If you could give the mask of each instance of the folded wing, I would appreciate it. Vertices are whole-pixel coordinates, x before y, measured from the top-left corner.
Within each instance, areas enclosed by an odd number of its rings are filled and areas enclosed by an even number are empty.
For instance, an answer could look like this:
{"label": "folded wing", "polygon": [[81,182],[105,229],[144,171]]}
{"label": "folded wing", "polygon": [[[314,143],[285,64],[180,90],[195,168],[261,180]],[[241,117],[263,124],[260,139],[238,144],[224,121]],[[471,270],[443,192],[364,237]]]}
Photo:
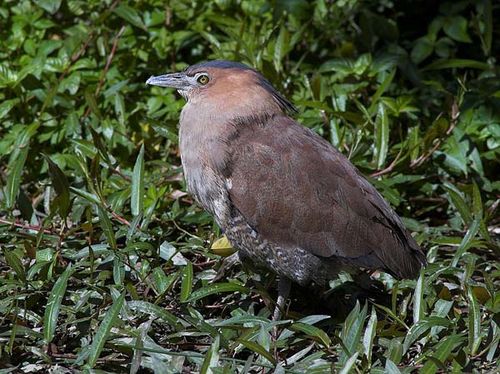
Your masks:
{"label": "folded wing", "polygon": [[319,257],[340,257],[355,265],[375,269],[383,269],[400,278],[411,278],[416,276],[425,259],[424,254],[405,228],[400,219],[371,184],[364,179],[347,159],[326,141],[311,131],[285,116],[272,116],[237,124],[238,130],[230,140],[233,151],[229,157],[225,174],[230,181],[229,195],[232,203],[248,222],[264,239],[288,248],[302,248]]}

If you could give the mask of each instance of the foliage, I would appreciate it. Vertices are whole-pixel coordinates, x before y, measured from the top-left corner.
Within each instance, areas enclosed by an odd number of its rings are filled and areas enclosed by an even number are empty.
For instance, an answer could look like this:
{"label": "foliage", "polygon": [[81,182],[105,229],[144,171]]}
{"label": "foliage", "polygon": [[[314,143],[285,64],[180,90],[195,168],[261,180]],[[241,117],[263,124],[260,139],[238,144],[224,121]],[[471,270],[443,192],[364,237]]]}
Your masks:
{"label": "foliage", "polygon": [[[158,373],[192,371],[207,373],[254,372],[388,372],[493,371],[498,360],[500,299],[497,198],[500,192],[497,162],[500,156],[500,31],[492,22],[500,18],[500,4],[491,0],[430,1],[352,0],[166,1],[7,0],[0,3],[0,366],[28,371],[68,368],[98,368],[108,372],[135,372],[145,369]],[[334,306],[326,310],[323,302],[311,298],[310,291],[296,288],[287,318],[275,324],[269,320],[275,294],[272,276],[235,268],[225,280],[212,283],[222,253],[229,253],[220,241],[215,254],[209,248],[220,235],[210,216],[200,210],[185,192],[177,146],[177,121],[183,102],[174,92],[143,84],[150,75],[181,69],[192,63],[215,58],[238,60],[258,68],[300,108],[297,119],[331,141],[361,169],[398,211],[428,254],[429,265],[417,280],[396,281],[386,274],[374,273],[383,290],[358,303],[348,298],[352,284],[346,273],[331,282]],[[339,301],[346,299],[347,311],[342,312]],[[276,324],[280,335],[271,339]]]}

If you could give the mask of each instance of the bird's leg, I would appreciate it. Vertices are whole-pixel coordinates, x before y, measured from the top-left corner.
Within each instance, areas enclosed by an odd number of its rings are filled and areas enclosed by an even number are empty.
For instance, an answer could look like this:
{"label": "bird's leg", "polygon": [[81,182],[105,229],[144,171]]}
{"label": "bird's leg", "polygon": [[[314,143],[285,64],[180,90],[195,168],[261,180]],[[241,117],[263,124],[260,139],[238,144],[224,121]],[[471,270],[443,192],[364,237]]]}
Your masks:
{"label": "bird's leg", "polygon": [[213,280],[210,282],[216,282],[223,278],[227,270],[237,264],[241,264],[241,260],[239,254],[239,250],[231,255],[223,259],[222,264]]}
{"label": "bird's leg", "polygon": [[278,321],[281,317],[281,313],[284,309],[285,303],[289,295],[291,287],[291,280],[288,278],[280,276],[278,283],[278,295],[277,300],[272,319],[274,321]]}
{"label": "bird's leg", "polygon": [[285,310],[285,304],[288,298],[290,292],[291,286],[291,281],[289,278],[280,276],[278,283],[278,295],[276,305],[273,314],[272,321],[279,321],[281,317],[281,312]]}
{"label": "bird's leg", "polygon": [[[285,312],[285,304],[290,292],[291,286],[291,279],[281,276],[280,277],[278,283],[278,295],[276,304],[271,321],[275,322],[279,321],[282,315],[282,311]],[[271,338],[273,342],[276,342],[278,335],[278,326],[274,326],[271,333]],[[276,344],[275,346],[274,355],[276,359],[279,359]]]}

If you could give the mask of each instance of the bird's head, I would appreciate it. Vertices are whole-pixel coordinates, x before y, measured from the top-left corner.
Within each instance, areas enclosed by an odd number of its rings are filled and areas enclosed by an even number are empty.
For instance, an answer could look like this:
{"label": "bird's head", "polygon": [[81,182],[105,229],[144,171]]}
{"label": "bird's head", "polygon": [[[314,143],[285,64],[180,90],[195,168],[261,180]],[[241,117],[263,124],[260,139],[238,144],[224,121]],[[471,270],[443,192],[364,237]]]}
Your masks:
{"label": "bird's head", "polygon": [[242,115],[252,114],[264,111],[268,113],[285,112],[295,112],[294,106],[287,100],[257,71],[241,63],[222,60],[214,60],[193,65],[181,72],[149,77],[146,83],[152,85],[174,88],[191,104],[197,105],[202,104],[207,105],[215,110],[224,112],[229,110]]}

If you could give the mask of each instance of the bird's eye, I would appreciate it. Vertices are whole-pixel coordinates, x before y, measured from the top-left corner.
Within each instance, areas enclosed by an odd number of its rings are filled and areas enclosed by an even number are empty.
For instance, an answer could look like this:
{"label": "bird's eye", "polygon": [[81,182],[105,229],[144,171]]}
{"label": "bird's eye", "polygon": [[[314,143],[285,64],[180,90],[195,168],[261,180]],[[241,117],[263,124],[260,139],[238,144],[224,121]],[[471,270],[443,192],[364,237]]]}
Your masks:
{"label": "bird's eye", "polygon": [[200,75],[197,79],[197,82],[203,85],[206,85],[209,81],[209,77],[207,75],[203,74],[204,75]]}

